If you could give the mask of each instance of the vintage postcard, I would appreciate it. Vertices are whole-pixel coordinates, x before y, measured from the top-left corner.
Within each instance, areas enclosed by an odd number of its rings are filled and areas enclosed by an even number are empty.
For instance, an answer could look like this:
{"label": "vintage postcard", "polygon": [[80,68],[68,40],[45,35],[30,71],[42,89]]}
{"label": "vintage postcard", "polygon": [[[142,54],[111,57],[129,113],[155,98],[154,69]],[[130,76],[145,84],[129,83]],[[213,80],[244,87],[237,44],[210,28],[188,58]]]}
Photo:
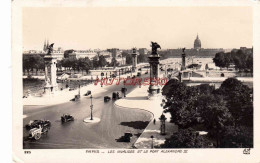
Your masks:
{"label": "vintage postcard", "polygon": [[183,3],[176,1],[164,1],[160,2],[150,1],[119,1],[115,2],[97,1],[12,1],[12,53],[13,77],[13,162],[103,162],[107,161],[116,162],[214,162],[218,160],[222,162],[259,162],[259,104],[258,100],[259,80],[259,45],[260,5],[258,1],[238,1],[234,3],[222,1],[197,3],[190,1]]}

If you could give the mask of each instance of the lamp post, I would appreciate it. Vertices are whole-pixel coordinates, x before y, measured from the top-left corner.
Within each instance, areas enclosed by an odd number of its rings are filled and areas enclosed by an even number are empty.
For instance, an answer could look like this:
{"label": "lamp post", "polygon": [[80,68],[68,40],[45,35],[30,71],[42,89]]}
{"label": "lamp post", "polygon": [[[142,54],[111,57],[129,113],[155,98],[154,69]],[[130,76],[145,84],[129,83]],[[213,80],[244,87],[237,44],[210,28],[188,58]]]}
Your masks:
{"label": "lamp post", "polygon": [[78,94],[80,97],[80,83],[78,79],[78,83],[79,89]]}
{"label": "lamp post", "polygon": [[126,97],[126,90],[125,85],[126,81],[124,79],[124,97]]}
{"label": "lamp post", "polygon": [[153,141],[154,136],[152,135],[151,137],[152,141],[151,148],[153,149],[154,148]]}
{"label": "lamp post", "polygon": [[91,110],[91,116],[90,120],[93,120],[92,109],[93,111],[92,97],[93,99],[92,95],[90,96],[91,102],[90,108]]}

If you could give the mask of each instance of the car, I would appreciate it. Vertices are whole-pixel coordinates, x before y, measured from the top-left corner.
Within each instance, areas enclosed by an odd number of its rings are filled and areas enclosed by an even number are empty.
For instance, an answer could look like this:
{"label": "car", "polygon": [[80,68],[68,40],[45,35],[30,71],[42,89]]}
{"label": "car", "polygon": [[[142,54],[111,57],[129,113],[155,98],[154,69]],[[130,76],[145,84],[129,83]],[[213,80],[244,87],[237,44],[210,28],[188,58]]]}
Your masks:
{"label": "car", "polygon": [[127,91],[127,88],[123,87],[122,89],[121,87],[121,92],[123,93]]}
{"label": "car", "polygon": [[111,100],[111,97],[107,96],[104,97],[104,102],[107,102]]}
{"label": "car", "polygon": [[86,96],[90,95],[91,93],[91,91],[89,89],[85,95]]}
{"label": "car", "polygon": [[120,99],[119,94],[119,92],[113,92],[112,95],[112,99],[115,100]]}
{"label": "car", "polygon": [[115,78],[117,76],[114,74],[112,74],[112,78]]}
{"label": "car", "polygon": [[124,142],[130,142],[133,135],[131,132],[128,132],[124,133],[124,134],[120,139]]}
{"label": "car", "polygon": [[61,122],[63,123],[71,121],[74,121],[74,117],[68,114],[63,114],[63,116],[61,116]]}
{"label": "car", "polygon": [[70,100],[73,101],[79,101],[80,99],[80,95],[78,94],[79,95],[74,95],[76,96],[72,99]]}
{"label": "car", "polygon": [[29,120],[31,121],[27,124],[25,126],[26,129],[29,130],[33,128],[38,127],[40,125],[44,127],[50,127],[51,126],[51,122],[48,120]]}
{"label": "car", "polygon": [[45,127],[41,125],[37,126],[39,127],[32,128],[29,132],[29,137],[30,139],[34,138],[35,140],[39,140],[40,139],[42,134],[47,134],[49,129],[49,127]]}

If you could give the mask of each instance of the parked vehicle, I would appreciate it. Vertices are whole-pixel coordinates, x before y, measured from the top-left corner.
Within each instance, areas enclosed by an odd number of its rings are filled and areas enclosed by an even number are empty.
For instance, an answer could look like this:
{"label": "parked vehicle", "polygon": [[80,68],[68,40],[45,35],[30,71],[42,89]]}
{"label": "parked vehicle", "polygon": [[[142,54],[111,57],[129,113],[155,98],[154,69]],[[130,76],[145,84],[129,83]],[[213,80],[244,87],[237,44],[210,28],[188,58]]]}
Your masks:
{"label": "parked vehicle", "polygon": [[117,76],[114,74],[112,74],[112,78],[115,78]]}
{"label": "parked vehicle", "polygon": [[50,127],[51,126],[51,122],[48,120],[29,120],[31,121],[27,124],[25,126],[26,129],[29,130],[33,128],[35,128],[39,127],[39,125],[43,126],[44,127]]}
{"label": "parked vehicle", "polygon": [[91,93],[91,91],[89,89],[85,95],[86,96],[90,95]]}
{"label": "parked vehicle", "polygon": [[115,100],[120,99],[119,94],[119,92],[113,92],[112,95],[112,99]]}
{"label": "parked vehicle", "polygon": [[133,135],[132,133],[128,132],[126,132],[120,139],[124,142],[130,142]]}
{"label": "parked vehicle", "polygon": [[107,102],[111,100],[111,97],[107,96],[104,97],[104,102]]}
{"label": "parked vehicle", "polygon": [[127,91],[127,88],[123,87],[122,89],[121,87],[121,92],[123,93]]}
{"label": "parked vehicle", "polygon": [[35,140],[39,140],[40,139],[42,134],[47,134],[49,129],[49,127],[44,127],[41,125],[37,126],[39,127],[32,128],[29,132],[29,137],[30,139],[34,138]]}
{"label": "parked vehicle", "polygon": [[71,121],[74,121],[74,117],[68,114],[63,114],[65,115],[61,116],[61,120],[63,123]]}
{"label": "parked vehicle", "polygon": [[79,95],[74,95],[76,96],[72,99],[70,100],[73,101],[79,101],[80,99],[80,95],[78,94]]}

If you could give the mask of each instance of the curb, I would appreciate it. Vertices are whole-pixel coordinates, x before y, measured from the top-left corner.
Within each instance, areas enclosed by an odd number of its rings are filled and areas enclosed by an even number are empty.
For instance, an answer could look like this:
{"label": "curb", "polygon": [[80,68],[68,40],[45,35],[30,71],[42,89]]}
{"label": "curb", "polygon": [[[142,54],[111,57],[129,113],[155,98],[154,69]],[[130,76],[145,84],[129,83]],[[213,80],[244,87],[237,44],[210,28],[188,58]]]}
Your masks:
{"label": "curb", "polygon": [[152,123],[153,118],[154,120],[154,114],[150,111],[144,109],[136,108],[130,108],[122,106],[120,106],[115,103],[114,104],[115,106],[126,109],[136,109],[146,111],[152,114],[152,119],[151,117],[150,121],[146,127],[143,131],[142,133],[138,138],[133,144],[133,145],[136,149],[135,144],[138,140],[143,134],[144,132],[150,124],[151,123]]}

